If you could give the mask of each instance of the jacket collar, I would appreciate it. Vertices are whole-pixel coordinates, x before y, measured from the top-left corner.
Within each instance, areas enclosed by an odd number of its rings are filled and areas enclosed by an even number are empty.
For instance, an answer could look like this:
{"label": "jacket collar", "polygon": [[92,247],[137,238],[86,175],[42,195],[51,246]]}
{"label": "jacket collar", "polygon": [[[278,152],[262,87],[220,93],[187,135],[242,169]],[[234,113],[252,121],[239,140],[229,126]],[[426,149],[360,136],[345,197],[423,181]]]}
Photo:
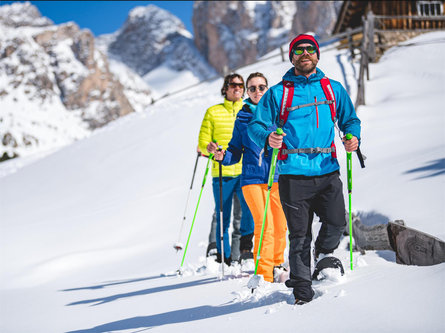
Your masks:
{"label": "jacket collar", "polygon": [[248,98],[244,100],[244,103],[248,106],[252,113],[256,111],[257,106],[255,103],[254,105],[250,98]]}
{"label": "jacket collar", "polygon": [[312,74],[307,79],[305,76],[301,75],[295,75],[295,71],[293,66],[291,69],[289,69],[283,77],[283,80],[290,81],[297,83],[302,83],[315,82],[320,80],[326,75],[318,68],[316,68],[316,73]]}
{"label": "jacket collar", "polygon": [[238,111],[242,108],[243,104],[242,98],[234,102],[230,101],[225,98],[224,99],[224,107],[229,111],[234,112],[235,110]]}

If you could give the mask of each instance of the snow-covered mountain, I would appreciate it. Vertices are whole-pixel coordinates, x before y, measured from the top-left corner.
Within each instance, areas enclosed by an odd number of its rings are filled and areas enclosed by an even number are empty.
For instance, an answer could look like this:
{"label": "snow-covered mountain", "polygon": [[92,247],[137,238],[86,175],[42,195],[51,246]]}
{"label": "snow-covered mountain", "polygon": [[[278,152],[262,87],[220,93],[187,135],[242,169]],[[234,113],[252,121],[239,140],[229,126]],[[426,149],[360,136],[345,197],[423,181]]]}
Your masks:
{"label": "snow-covered mountain", "polygon": [[42,152],[57,148],[89,135],[93,130],[134,111],[141,112],[160,97],[172,92],[218,75],[226,67],[230,69],[255,61],[259,57],[287,42],[295,29],[303,30],[318,24],[316,28],[310,29],[321,35],[326,32],[334,17],[336,2],[311,2],[253,1],[203,2],[197,1],[194,6],[194,37],[174,15],[153,5],[133,8],[121,28],[114,33],[95,38],[88,29],[81,29],[73,22],[55,25],[47,18],[41,16],[37,8],[29,3],[16,3],[0,6],[0,117],[2,121],[0,160]]}
{"label": "snow-covered mountain", "polygon": [[28,3],[14,3],[0,7],[0,115],[2,122],[0,155],[4,158],[26,155],[62,146],[75,140],[85,137],[94,129],[122,116],[133,112],[134,108],[125,93],[122,85],[109,68],[107,57],[95,47],[94,37],[89,30],[82,30],[73,22],[54,26],[50,20],[41,16],[36,7]]}
{"label": "snow-covered mountain", "polygon": [[[99,43],[108,53],[111,58],[126,65],[143,78],[149,85],[158,86],[158,81],[169,80],[171,88],[176,86],[178,81],[184,83],[182,75],[185,74],[189,76],[188,84],[192,84],[216,75],[215,71],[206,61],[195,47],[191,33],[186,30],[181,20],[167,11],[153,5],[149,5],[145,7],[137,7],[131,10],[123,26],[115,33],[98,37]],[[157,77],[157,72],[166,70],[173,71],[173,75]]]}
{"label": "snow-covered mountain", "polygon": [[[148,110],[131,114],[107,125],[90,136],[0,178],[0,331],[9,333],[88,332],[192,332],[199,333],[256,332],[367,333],[384,332],[445,332],[443,313],[445,306],[445,263],[428,267],[397,265],[392,251],[366,251],[365,255],[354,252],[354,271],[349,270],[348,238],[344,238],[336,253],[347,270],[342,278],[313,284],[319,297],[307,305],[295,306],[291,290],[281,283],[265,283],[252,294],[247,285],[249,278],[240,273],[239,266],[225,269],[226,278],[219,280],[219,265],[205,258],[212,213],[215,208],[210,180],[205,184],[185,259],[183,276],[176,276],[183,254],[174,250],[172,245],[179,239],[185,244],[198,200],[207,159],[199,159],[182,234],[180,230],[194,165],[199,128],[206,109],[220,101],[221,78],[161,100]],[[401,218],[409,226],[444,239],[445,195],[444,135],[445,119],[443,112],[445,31],[421,35],[387,51],[378,63],[369,64],[370,80],[366,82],[366,105],[358,107],[358,115],[362,122],[362,151],[367,157],[365,169],[361,169],[354,155],[352,169],[352,210],[367,224],[382,223]],[[359,60],[351,61],[348,50],[337,50],[330,45],[321,49],[320,67],[330,78],[341,81],[355,101]],[[281,61],[276,49],[276,57],[239,69],[244,78],[254,71],[262,71],[271,82],[277,82],[291,65]],[[346,184],[346,154],[342,148],[338,152],[342,182]],[[0,163],[0,172],[9,166],[20,164],[23,158]],[[320,224],[314,221],[314,235]],[[342,146],[337,137],[337,148]]]}
{"label": "snow-covered mountain", "polygon": [[195,42],[199,50],[209,62],[213,66],[221,73],[226,69],[230,70],[254,62],[263,55],[283,45],[288,44],[290,40],[298,34],[310,31],[322,37],[330,34],[337,17],[342,1],[194,1],[193,22]]}

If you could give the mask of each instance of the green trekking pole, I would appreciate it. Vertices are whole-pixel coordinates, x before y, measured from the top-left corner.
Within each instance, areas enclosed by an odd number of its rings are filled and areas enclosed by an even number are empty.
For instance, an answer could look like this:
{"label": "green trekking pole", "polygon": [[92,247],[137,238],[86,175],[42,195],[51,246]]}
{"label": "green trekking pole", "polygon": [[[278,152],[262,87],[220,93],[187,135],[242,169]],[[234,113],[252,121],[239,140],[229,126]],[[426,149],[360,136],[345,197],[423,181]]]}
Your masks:
{"label": "green trekking pole", "polygon": [[180,268],[178,269],[178,273],[182,275],[182,269],[184,261],[186,255],[189,242],[194,224],[199,205],[201,197],[204,187],[209,169],[209,165],[212,158],[213,158],[213,154],[210,154],[208,158],[208,159],[202,184],[197,204],[194,215],[189,233],[184,252]]}
{"label": "green trekking pole", "polygon": [[[347,179],[348,185],[349,207],[349,227],[350,249],[350,266],[351,272],[353,269],[353,255],[352,234],[352,206],[351,202],[352,202],[351,196],[352,192],[352,154],[351,152],[347,152]],[[349,134],[346,134],[346,140],[350,140],[354,137],[351,133],[347,133]]]}
{"label": "green trekking pole", "polygon": [[[255,266],[254,276],[251,279],[248,284],[248,287],[252,289],[252,294],[254,290],[258,285],[260,280],[258,277],[257,272],[260,256],[265,225],[265,224],[270,196],[271,189],[272,189],[278,155],[279,149],[274,147],[271,161],[271,165],[269,173],[268,182],[268,191],[266,196],[266,200],[264,213],[263,218],[261,231],[259,244]],[[281,135],[283,134],[283,130],[277,127],[276,134]]]}

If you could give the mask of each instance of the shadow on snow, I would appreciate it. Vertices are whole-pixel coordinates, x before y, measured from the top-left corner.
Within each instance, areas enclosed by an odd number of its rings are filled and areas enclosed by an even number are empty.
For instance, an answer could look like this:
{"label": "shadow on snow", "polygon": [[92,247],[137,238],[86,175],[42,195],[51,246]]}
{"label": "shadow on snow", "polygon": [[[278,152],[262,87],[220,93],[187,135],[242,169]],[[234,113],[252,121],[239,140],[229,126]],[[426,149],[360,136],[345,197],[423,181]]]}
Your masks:
{"label": "shadow on snow", "polygon": [[251,299],[239,302],[232,302],[217,306],[206,305],[185,309],[171,311],[152,315],[135,317],[108,323],[88,329],[67,332],[70,333],[89,333],[106,332],[122,330],[134,329],[151,328],[162,325],[183,323],[206,319],[230,314],[275,304],[284,301],[293,305],[293,299],[288,293],[281,291],[276,291],[264,297],[259,300]]}
{"label": "shadow on snow", "polygon": [[196,281],[187,282],[171,285],[150,288],[133,292],[118,294],[106,297],[84,300],[71,303],[67,304],[67,306],[86,304],[93,303],[92,305],[95,306],[114,301],[119,299],[131,297],[136,296],[146,295],[155,293],[168,291],[197,286],[212,283],[219,281],[216,277],[210,277],[212,278],[207,278]]}
{"label": "shadow on snow", "polygon": [[429,162],[426,166],[409,170],[403,173],[406,173],[404,174],[419,173],[426,173],[422,176],[420,176],[414,179],[417,180],[432,177],[438,176],[444,174],[445,174],[445,158],[441,158],[443,159],[434,160]]}
{"label": "shadow on snow", "polygon": [[82,287],[66,289],[61,290],[59,291],[66,292],[72,291],[89,290],[93,290],[102,289],[109,286],[121,285],[122,284],[134,283],[138,282],[151,280],[168,277],[176,276],[176,274],[172,274],[168,275],[161,274],[159,275],[141,278],[127,280],[117,281],[111,281],[103,284],[91,286]]}

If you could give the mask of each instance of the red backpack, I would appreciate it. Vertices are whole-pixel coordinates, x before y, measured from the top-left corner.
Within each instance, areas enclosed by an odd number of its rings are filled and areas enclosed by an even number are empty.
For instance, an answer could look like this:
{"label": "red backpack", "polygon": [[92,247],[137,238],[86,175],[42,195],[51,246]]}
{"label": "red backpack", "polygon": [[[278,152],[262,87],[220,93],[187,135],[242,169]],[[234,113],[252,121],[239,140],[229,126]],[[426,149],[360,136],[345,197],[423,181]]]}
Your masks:
{"label": "red backpack", "polygon": [[[323,77],[320,81],[323,90],[326,97],[326,101],[317,101],[315,96],[315,102],[292,107],[292,102],[294,90],[294,83],[291,81],[287,81],[283,80],[283,97],[282,99],[279,117],[279,127],[283,127],[287,120],[290,111],[293,111],[304,107],[315,106],[317,114],[317,128],[318,126],[318,105],[328,104],[330,108],[332,121],[335,125],[336,109],[336,105],[335,96],[330,81],[327,77]],[[284,141],[278,155],[278,160],[286,160],[289,153],[331,153],[332,158],[337,158],[336,151],[335,142],[333,141],[330,148],[310,148],[288,149],[287,148]]]}

